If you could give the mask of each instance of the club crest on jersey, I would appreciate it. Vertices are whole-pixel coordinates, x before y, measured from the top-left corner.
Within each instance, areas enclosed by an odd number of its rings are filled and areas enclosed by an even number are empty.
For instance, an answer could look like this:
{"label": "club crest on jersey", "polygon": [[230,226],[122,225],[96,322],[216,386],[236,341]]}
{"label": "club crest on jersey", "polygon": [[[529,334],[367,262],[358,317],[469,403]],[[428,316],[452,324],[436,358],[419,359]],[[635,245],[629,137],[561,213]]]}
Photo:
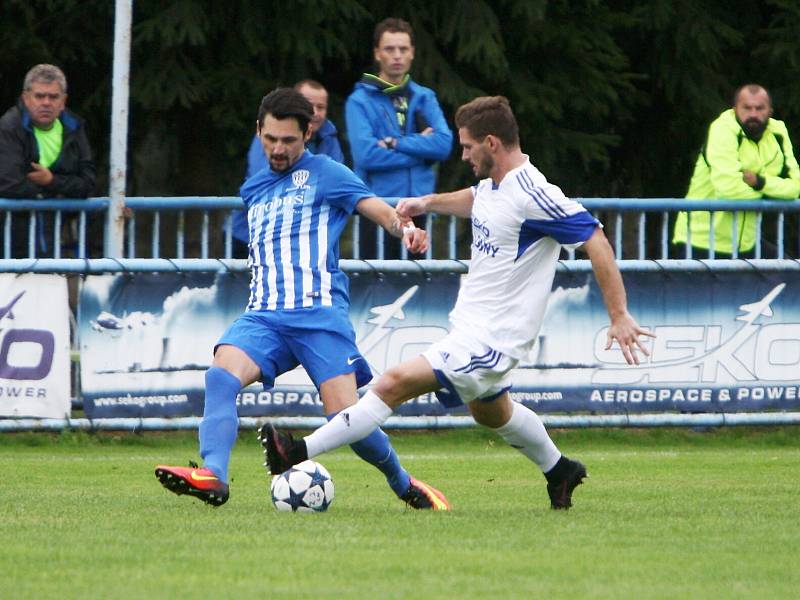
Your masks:
{"label": "club crest on jersey", "polygon": [[309,171],[305,169],[300,169],[293,172],[292,175],[292,182],[296,188],[302,188],[308,180],[310,175]]}

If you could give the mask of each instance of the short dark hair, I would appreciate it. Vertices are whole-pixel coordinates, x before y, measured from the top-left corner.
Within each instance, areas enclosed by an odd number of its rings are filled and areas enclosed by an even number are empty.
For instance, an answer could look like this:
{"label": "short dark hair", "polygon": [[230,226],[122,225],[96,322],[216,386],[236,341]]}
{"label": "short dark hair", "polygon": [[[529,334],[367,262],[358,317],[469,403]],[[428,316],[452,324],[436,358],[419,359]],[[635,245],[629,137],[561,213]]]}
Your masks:
{"label": "short dark hair", "polygon": [[263,127],[265,116],[270,114],[277,119],[281,120],[293,117],[297,122],[301,131],[305,133],[314,113],[313,107],[309,101],[295,89],[283,87],[274,90],[262,98],[257,117],[259,127]]}
{"label": "short dark hair", "polygon": [[485,96],[476,98],[460,107],[457,111],[455,117],[455,123],[458,128],[466,128],[474,139],[481,141],[489,134],[498,137],[505,147],[519,146],[519,133],[517,123],[507,98],[503,96]]}
{"label": "short dark hair", "polygon": [[415,46],[415,41],[413,29],[409,23],[403,19],[390,17],[385,19],[377,24],[375,27],[373,36],[374,42],[374,48],[379,48],[381,37],[385,32],[396,33],[406,33],[409,35],[411,46]]}
{"label": "short dark hair", "polygon": [[766,88],[761,85],[753,83],[749,83],[740,86],[736,89],[733,95],[732,102],[732,106],[736,106],[738,102],[739,97],[742,91],[747,90],[751,94],[755,94],[762,90],[766,92],[770,105],[772,107],[772,101],[771,96],[769,92]]}

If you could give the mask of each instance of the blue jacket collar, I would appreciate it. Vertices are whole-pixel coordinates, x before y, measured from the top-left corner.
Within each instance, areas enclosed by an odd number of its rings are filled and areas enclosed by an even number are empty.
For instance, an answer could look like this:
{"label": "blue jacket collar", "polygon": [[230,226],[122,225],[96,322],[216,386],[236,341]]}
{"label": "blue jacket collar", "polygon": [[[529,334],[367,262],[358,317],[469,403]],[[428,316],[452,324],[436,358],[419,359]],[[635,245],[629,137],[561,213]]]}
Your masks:
{"label": "blue jacket collar", "polygon": [[361,79],[356,83],[355,87],[363,89],[370,93],[389,97],[394,94],[404,92],[412,95],[418,90],[418,86],[408,75],[401,86],[394,86],[387,88],[387,83],[383,81],[383,85],[378,84],[383,80],[370,74],[364,74]]}
{"label": "blue jacket collar", "polygon": [[[74,115],[65,108],[58,117],[65,129],[71,131],[76,130],[80,127],[80,123],[76,116]],[[22,125],[26,130],[31,131],[33,130],[33,125],[31,117],[22,100],[19,100],[17,106],[20,112]]]}
{"label": "blue jacket collar", "polygon": [[333,136],[337,136],[338,132],[336,127],[330,120],[326,119],[320,128],[315,135],[316,138],[321,139]]}

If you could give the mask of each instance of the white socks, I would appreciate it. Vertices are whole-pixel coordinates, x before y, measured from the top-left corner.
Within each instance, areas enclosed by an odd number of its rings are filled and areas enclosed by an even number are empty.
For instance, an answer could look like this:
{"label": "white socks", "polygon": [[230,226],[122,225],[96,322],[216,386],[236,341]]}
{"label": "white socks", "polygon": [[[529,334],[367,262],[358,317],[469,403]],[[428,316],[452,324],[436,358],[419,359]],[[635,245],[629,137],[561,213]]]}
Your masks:
{"label": "white socks", "polygon": [[343,410],[327,423],[304,438],[309,459],[344,445],[349,445],[362,439],[384,423],[393,412],[374,392],[368,391],[356,404]]}
{"label": "white socks", "polygon": [[513,406],[512,415],[508,423],[494,430],[509,444],[537,464],[542,471],[546,473],[552,469],[562,455],[549,436],[541,420],[537,414],[516,402],[512,402]]}
{"label": "white socks", "polygon": [[[363,439],[386,421],[393,411],[374,392],[369,391],[354,405],[343,410],[327,423],[304,438],[309,459],[344,445],[348,445]],[[550,438],[541,420],[536,413],[513,401],[512,416],[508,422],[495,430],[504,440],[538,465],[543,472],[549,472],[555,465],[562,455]]]}

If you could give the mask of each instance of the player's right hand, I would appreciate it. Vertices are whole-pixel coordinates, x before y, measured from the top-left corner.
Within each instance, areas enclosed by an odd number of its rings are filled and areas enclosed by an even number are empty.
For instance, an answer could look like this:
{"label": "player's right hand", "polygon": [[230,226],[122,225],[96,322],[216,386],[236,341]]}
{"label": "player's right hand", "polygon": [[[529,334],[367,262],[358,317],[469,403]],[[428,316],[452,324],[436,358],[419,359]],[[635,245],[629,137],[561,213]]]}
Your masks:
{"label": "player's right hand", "polygon": [[403,228],[403,241],[406,248],[412,253],[419,254],[426,252],[428,248],[428,239],[427,232],[423,229],[416,228],[413,224],[413,222],[409,222],[409,224]]}
{"label": "player's right hand", "polygon": [[653,338],[657,337],[654,333],[641,327],[627,311],[613,319],[607,333],[607,342],[605,348],[608,351],[615,340],[618,344],[628,365],[640,365],[640,360],[637,351],[646,356],[650,356],[649,350],[643,343],[639,336],[644,336]]}
{"label": "player's right hand", "polygon": [[30,162],[33,170],[27,173],[26,176],[28,180],[35,184],[43,187],[48,186],[53,182],[54,176],[52,172],[47,168],[36,162]]}
{"label": "player's right hand", "polygon": [[420,215],[425,214],[426,210],[426,197],[406,198],[402,199],[397,203],[396,208],[398,215],[404,218],[409,218]]}

